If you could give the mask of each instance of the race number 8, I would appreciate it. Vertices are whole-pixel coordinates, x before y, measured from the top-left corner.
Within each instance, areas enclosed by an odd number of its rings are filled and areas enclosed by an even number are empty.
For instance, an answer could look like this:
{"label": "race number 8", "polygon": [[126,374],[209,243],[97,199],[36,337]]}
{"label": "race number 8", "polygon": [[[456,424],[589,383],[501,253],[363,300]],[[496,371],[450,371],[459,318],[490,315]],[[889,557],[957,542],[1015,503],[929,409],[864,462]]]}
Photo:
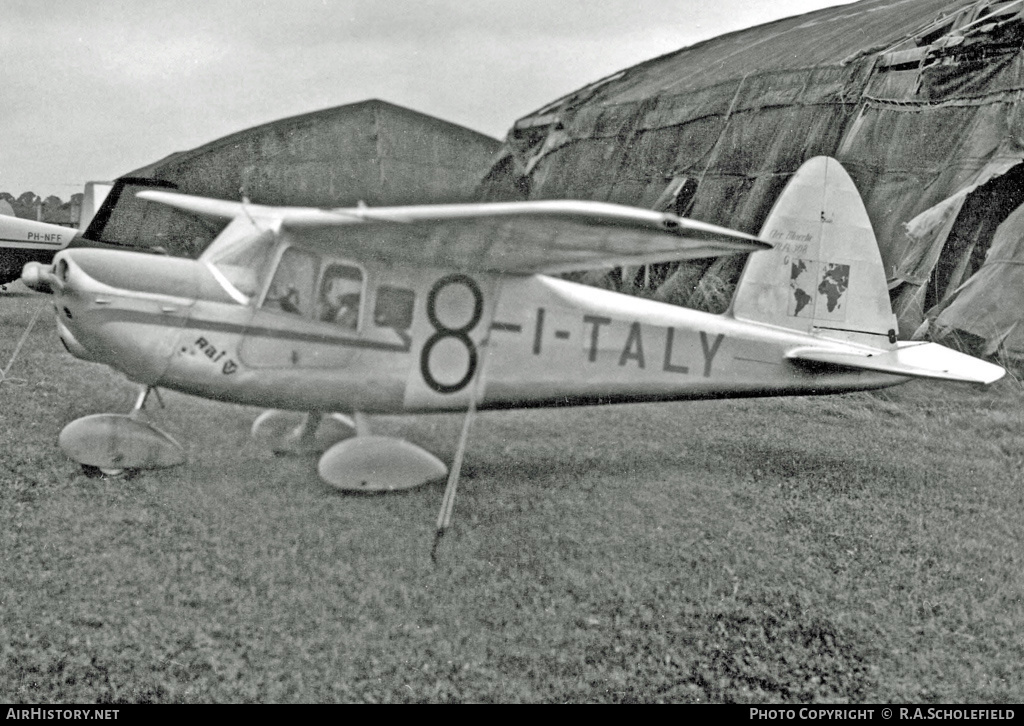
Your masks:
{"label": "race number 8", "polygon": [[[447,394],[461,390],[473,379],[478,363],[478,353],[469,333],[480,321],[483,313],[483,296],[477,283],[467,275],[456,273],[440,279],[432,286],[427,296],[426,311],[428,319],[435,331],[426,341],[421,351],[420,362],[421,374],[427,386],[438,393]],[[435,345],[446,338],[456,339],[465,346],[468,354],[468,362],[465,374],[456,383],[448,384],[439,382],[431,372],[430,357]],[[442,322],[437,316],[437,300],[442,290],[453,285],[462,285],[469,290],[473,298],[473,311],[471,317],[463,326],[451,327]]]}

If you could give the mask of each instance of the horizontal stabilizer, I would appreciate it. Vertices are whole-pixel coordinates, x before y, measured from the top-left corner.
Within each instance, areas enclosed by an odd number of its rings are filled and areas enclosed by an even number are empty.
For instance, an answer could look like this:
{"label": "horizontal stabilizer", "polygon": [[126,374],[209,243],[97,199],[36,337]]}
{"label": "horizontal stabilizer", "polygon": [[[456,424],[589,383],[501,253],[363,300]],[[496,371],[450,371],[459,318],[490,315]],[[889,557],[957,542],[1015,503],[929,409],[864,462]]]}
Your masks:
{"label": "horizontal stabilizer", "polygon": [[805,347],[792,350],[786,354],[787,359],[840,366],[880,372],[903,376],[975,383],[990,384],[1001,378],[1006,373],[1002,367],[953,350],[935,343],[915,342],[901,342],[896,349],[890,350],[867,351],[852,349]]}
{"label": "horizontal stabilizer", "polygon": [[269,229],[280,229],[301,244],[344,252],[357,260],[512,274],[552,273],[633,264],[645,264],[768,250],[773,246],[749,234],[660,212],[602,202],[566,200],[325,209],[298,207],[275,207],[197,197],[161,191],[144,191],[138,197],[202,215],[230,218],[245,217]]}

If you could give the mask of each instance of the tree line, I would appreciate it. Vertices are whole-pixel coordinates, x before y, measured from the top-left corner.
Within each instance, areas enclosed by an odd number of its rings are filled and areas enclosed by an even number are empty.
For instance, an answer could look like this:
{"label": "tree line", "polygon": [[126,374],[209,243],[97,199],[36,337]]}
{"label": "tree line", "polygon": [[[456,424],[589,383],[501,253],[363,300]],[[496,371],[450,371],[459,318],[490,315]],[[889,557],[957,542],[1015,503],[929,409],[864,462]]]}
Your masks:
{"label": "tree line", "polygon": [[44,199],[33,192],[27,191],[16,197],[8,192],[0,192],[0,213],[6,212],[4,203],[10,206],[11,210],[16,217],[64,225],[77,226],[79,220],[84,193],[74,193],[67,202],[54,195],[50,195]]}

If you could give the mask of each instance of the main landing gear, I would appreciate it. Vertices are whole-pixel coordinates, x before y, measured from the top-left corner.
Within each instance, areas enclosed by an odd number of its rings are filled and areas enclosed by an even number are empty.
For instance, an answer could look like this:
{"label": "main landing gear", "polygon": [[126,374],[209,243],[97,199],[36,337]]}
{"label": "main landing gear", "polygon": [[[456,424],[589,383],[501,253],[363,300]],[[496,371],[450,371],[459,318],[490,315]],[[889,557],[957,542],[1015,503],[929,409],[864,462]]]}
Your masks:
{"label": "main landing gear", "polygon": [[142,418],[144,406],[151,392],[157,391],[152,387],[146,387],[140,393],[130,414],[94,414],[77,419],[66,426],[59,436],[59,446],[68,457],[82,465],[86,475],[116,477],[129,475],[137,470],[169,467],[185,463],[184,449],[173,437]]}
{"label": "main landing gear", "polygon": [[447,473],[447,467],[436,456],[403,439],[372,435],[366,417],[357,412],[352,419],[342,414],[298,413],[270,410],[260,415],[253,424],[252,436],[276,454],[321,454],[317,472],[325,482],[342,491],[381,492],[409,489],[443,478]]}
{"label": "main landing gear", "polygon": [[[257,417],[251,429],[252,437],[277,455],[319,455],[318,474],[325,482],[342,491],[381,492],[409,489],[443,478],[449,473],[446,465],[434,455],[408,441],[392,437],[372,435],[366,417],[358,413],[351,417],[338,413],[303,413],[269,410]],[[140,393],[130,414],[95,414],[78,419],[65,426],[59,437],[59,447],[89,475],[113,477],[127,476],[138,470],[172,467],[186,462],[184,449],[174,438],[145,419],[144,406],[154,387],[146,387]]]}

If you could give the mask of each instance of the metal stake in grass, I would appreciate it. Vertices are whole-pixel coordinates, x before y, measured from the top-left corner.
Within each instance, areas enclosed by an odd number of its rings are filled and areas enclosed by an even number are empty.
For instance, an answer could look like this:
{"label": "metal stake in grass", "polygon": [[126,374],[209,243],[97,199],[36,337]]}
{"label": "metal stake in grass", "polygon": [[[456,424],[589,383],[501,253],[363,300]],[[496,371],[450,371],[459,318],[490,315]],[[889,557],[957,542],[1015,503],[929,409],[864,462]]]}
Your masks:
{"label": "metal stake in grass", "polygon": [[44,303],[37,308],[16,346],[8,363],[0,374],[0,386],[8,379],[8,374],[27,339],[47,303]]}

